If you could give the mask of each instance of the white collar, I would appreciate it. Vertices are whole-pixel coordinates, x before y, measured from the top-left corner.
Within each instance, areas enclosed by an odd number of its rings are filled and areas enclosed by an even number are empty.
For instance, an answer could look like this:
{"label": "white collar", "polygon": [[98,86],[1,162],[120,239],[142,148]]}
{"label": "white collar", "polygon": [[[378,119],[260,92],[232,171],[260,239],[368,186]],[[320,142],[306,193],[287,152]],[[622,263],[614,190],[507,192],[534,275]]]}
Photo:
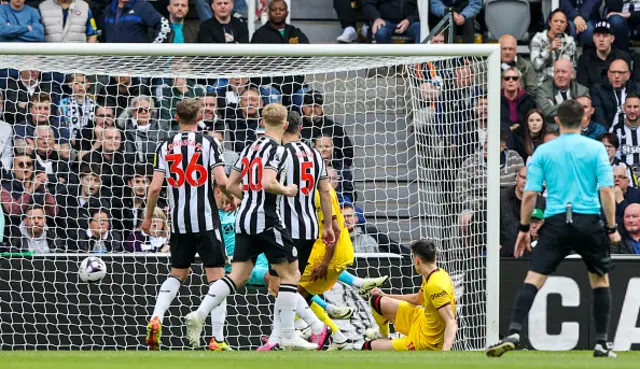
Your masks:
{"label": "white collar", "polygon": [[[90,228],[86,229],[86,233],[89,238],[93,238],[93,234],[91,230],[92,229],[88,229]],[[107,240],[109,235],[109,231],[107,231],[101,239],[102,241]]]}

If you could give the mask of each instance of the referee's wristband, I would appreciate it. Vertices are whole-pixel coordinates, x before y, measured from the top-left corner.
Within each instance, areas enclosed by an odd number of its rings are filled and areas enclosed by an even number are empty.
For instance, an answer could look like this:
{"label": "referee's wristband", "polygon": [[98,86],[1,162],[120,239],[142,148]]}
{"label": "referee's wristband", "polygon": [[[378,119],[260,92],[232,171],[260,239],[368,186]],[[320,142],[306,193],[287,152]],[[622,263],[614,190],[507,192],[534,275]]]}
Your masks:
{"label": "referee's wristband", "polygon": [[616,232],[617,230],[617,225],[616,225],[612,227],[610,227],[606,226],[606,230],[607,234],[612,234]]}
{"label": "referee's wristband", "polygon": [[518,228],[520,232],[529,232],[530,228],[530,224],[524,225],[520,223]]}

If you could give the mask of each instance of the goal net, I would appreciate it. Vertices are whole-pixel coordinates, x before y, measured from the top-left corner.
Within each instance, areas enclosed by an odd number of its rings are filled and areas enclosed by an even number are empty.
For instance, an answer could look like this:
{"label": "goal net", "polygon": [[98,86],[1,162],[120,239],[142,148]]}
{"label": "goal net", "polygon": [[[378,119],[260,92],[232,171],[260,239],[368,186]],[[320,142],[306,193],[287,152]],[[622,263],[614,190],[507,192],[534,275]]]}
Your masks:
{"label": "goal net", "polygon": [[[488,337],[497,337],[497,273],[496,215],[497,187],[488,192],[497,177],[498,138],[492,127],[487,127],[487,112],[496,119],[497,87],[488,82],[497,72],[488,67],[498,47],[392,45],[383,56],[379,48],[351,46],[344,53],[317,45],[297,48],[263,45],[248,47],[149,48],[154,55],[136,49],[111,45],[66,49],[64,56],[57,45],[43,44],[32,50],[28,44],[3,48],[13,55],[0,55],[0,135],[10,134],[1,154],[2,231],[0,250],[0,349],[134,349],[145,349],[144,336],[159,286],[169,273],[170,215],[162,198],[154,215],[154,231],[148,236],[140,230],[156,144],[178,129],[174,116],[176,103],[186,97],[200,98],[203,108],[199,129],[224,138],[225,158],[231,164],[239,151],[260,134],[260,111],[269,102],[280,102],[303,116],[302,137],[320,150],[331,169],[329,174],[347,213],[355,250],[357,259],[349,271],[362,278],[390,275],[382,289],[394,294],[418,292],[422,280],[414,272],[409,248],[410,242],[426,237],[434,240],[440,249],[440,265],[452,275],[456,289],[459,332],[455,341],[458,349],[482,349]],[[270,329],[273,300],[264,287],[246,288],[228,299],[226,339],[233,348],[255,349]],[[198,262],[168,311],[163,324],[162,348],[187,349],[183,316],[198,305],[208,286]],[[332,303],[357,309],[351,320],[335,321],[349,339],[360,346],[366,328],[375,327],[367,301],[358,295],[356,288],[339,283],[323,297]],[[97,284],[82,283],[78,278],[78,265],[88,255],[98,255],[108,265],[108,275]],[[486,139],[493,148],[484,160]],[[212,337],[209,320],[204,336]]]}

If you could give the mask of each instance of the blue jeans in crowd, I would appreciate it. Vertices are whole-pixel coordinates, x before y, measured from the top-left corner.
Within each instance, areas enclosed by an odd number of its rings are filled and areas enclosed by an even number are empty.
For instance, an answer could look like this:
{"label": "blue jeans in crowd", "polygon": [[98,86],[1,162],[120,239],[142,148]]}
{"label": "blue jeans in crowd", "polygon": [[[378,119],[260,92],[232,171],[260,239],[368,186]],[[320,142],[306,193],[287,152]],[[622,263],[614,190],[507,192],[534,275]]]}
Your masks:
{"label": "blue jeans in crowd", "polygon": [[569,21],[569,27],[570,35],[583,46],[587,46],[592,47],[593,45],[593,39],[594,23],[590,20],[586,20],[587,30],[579,34],[576,34],[576,29],[575,25],[573,21]]}
{"label": "blue jeans in crowd", "polygon": [[[375,34],[376,44],[389,44],[392,42],[391,39],[395,34],[396,24],[385,20],[385,25],[380,28]],[[408,28],[404,34],[414,39],[416,43],[420,43],[420,22],[413,22]]]}
{"label": "blue jeans in crowd", "polygon": [[[211,6],[208,0],[194,0],[194,3],[197,14],[201,22],[209,19],[213,17]],[[238,13],[245,14],[247,7],[245,0],[235,0],[234,4],[233,13]],[[249,1],[255,1],[251,0]]]}
{"label": "blue jeans in crowd", "polygon": [[634,34],[636,33],[640,25],[636,23],[630,22],[622,16],[618,15],[614,15],[606,19],[611,25],[615,38],[614,45],[618,48],[625,51],[629,51],[630,42],[630,38],[636,38]]}

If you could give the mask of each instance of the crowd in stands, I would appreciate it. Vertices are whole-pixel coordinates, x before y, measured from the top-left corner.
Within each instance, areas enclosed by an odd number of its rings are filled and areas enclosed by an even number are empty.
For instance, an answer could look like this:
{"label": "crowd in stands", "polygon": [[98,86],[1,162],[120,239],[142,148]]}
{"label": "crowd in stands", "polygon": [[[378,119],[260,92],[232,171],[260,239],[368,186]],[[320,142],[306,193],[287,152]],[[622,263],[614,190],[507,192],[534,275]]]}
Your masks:
{"label": "crowd in stands", "polygon": [[[164,203],[155,211],[153,235],[139,231],[157,143],[178,130],[174,108],[181,99],[195,97],[202,102],[202,119],[198,128],[225,142],[225,161],[233,164],[241,150],[261,134],[260,111],[267,103],[280,102],[303,118],[302,137],[320,150],[339,195],[356,252],[379,252],[383,243],[393,252],[402,252],[402,247],[364,222],[353,183],[353,143],[341,125],[325,114],[323,93],[311,90],[302,76],[202,80],[71,74],[33,70],[0,70],[0,194],[5,248],[38,252],[61,251],[166,251],[169,232]],[[576,99],[585,107],[582,135],[604,142],[615,170],[618,223],[627,241],[614,251],[640,254],[640,205],[637,177],[640,173],[640,100],[638,58],[629,45],[638,34],[640,8],[635,9],[633,1],[604,0],[605,12],[600,13],[601,0],[560,0],[560,7],[549,14],[544,28],[531,36],[529,57],[517,54],[517,40],[511,35],[500,36],[502,69],[500,177],[501,190],[501,255],[512,256],[527,162],[538,146],[558,136],[556,109],[563,100]],[[287,44],[310,43],[303,30],[286,22],[290,10],[284,0],[265,2],[265,23],[251,35],[242,14],[247,6],[242,0],[168,0],[164,10],[144,0],[43,0],[11,0],[0,5],[0,42],[256,43]],[[468,58],[455,58],[420,65],[412,76],[424,110],[431,111],[431,126],[451,149],[451,171],[457,174],[450,185],[458,197],[447,200],[460,205],[455,209],[463,237],[471,236],[486,211],[486,140],[488,123],[486,93],[474,81],[482,71]],[[334,6],[344,32],[336,40],[342,43],[356,42],[363,37],[378,44],[391,43],[397,35],[420,43],[420,22],[416,0],[334,0]],[[479,0],[430,0],[430,26],[451,13],[453,29],[463,42],[475,43],[484,4]],[[544,196],[533,214],[541,226]],[[445,43],[444,34],[435,34],[428,43]],[[530,227],[534,243],[540,227]],[[366,22],[358,29],[358,10]],[[198,21],[187,18],[190,10],[195,11]]]}

